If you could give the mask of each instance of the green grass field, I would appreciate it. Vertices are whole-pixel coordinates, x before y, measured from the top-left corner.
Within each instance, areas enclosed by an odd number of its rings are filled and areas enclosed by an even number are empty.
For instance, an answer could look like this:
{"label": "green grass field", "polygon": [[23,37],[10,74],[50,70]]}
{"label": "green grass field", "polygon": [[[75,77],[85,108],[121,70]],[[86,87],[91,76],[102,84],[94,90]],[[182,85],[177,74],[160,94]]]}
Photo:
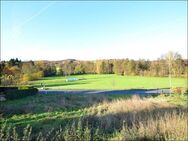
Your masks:
{"label": "green grass field", "polygon": [[[11,140],[15,141],[20,140],[31,140],[46,141],[50,140],[55,141],[107,141],[105,140],[114,141],[127,141],[131,140],[135,141],[152,140],[162,140],[166,141],[175,140],[188,140],[187,128],[188,130],[187,123],[188,118],[187,113],[187,106],[188,99],[187,94],[179,94],[165,95],[166,94],[157,95],[143,96],[123,94],[88,94],[57,94],[37,94],[36,95],[14,100],[8,100],[0,103],[0,140],[6,141]],[[79,78],[80,80],[70,82],[66,82],[66,77],[46,77],[40,80],[30,82],[32,86],[40,87],[42,82],[48,89],[122,89],[145,88],[164,88],[169,87],[169,83],[168,78],[131,76],[105,75],[77,75],[68,77]],[[172,78],[172,87],[186,87],[186,78]]]}
{"label": "green grass field", "polygon": [[[67,77],[60,76],[52,77],[46,77],[40,80],[30,82],[30,84],[35,86],[39,88],[41,87],[41,83],[45,85],[46,88],[53,89],[101,89],[105,90],[114,89],[120,90],[125,89],[132,89],[137,88],[141,89],[146,88],[168,88],[169,86],[169,81],[168,77],[159,77],[131,76],[122,76],[113,74],[109,75],[75,75]],[[172,87],[187,87],[187,82],[186,78],[172,78]],[[79,80],[70,82],[65,82],[66,78],[79,78],[83,80]]]}
{"label": "green grass field", "polygon": [[115,96],[113,95],[70,95],[49,94],[45,95],[37,95],[15,100],[5,101],[0,104],[0,140],[54,140],[61,141],[63,140],[68,141],[72,140],[79,141],[97,141],[116,140],[120,141],[129,140],[176,140],[187,139],[187,109],[187,95],[175,95],[168,96],[162,95],[155,97],[140,98],[136,96],[124,95]]}

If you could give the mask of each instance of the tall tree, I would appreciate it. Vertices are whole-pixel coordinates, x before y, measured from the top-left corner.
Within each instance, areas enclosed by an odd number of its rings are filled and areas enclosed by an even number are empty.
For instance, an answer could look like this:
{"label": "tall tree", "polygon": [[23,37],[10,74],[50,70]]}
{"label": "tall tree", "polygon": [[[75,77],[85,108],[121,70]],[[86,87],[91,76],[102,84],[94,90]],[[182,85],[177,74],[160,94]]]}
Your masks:
{"label": "tall tree", "polygon": [[175,67],[175,64],[179,61],[177,60],[181,59],[181,55],[176,52],[169,51],[169,52],[164,55],[165,61],[166,59],[166,64],[168,65],[168,69],[169,81],[170,89],[172,86],[172,73],[174,69],[175,71],[174,65]]}

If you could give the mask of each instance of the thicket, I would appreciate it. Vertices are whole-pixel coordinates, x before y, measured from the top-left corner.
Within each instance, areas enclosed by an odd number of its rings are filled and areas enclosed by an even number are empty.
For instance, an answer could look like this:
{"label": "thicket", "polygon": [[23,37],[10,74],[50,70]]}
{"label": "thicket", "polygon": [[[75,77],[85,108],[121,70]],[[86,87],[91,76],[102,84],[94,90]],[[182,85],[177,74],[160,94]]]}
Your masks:
{"label": "thicket", "polygon": [[38,89],[36,88],[24,86],[20,87],[0,87],[0,93],[5,96],[6,99],[10,100],[17,99],[25,97],[34,95],[38,93]]}

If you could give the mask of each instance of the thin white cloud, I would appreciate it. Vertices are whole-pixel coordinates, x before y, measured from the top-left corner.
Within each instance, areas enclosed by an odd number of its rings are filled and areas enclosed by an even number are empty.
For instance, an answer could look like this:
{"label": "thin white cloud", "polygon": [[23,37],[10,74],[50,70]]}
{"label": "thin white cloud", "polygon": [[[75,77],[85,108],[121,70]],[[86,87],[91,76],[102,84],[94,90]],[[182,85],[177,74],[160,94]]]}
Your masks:
{"label": "thin white cloud", "polygon": [[11,37],[7,40],[11,40],[13,44],[14,44],[13,42],[19,38],[23,33],[22,28],[27,24],[42,14],[49,8],[54,4],[57,2],[53,1],[47,4],[47,5],[43,7],[38,11],[31,16],[29,17],[25,20],[19,24],[18,25],[14,24],[12,27],[12,29],[9,37]]}
{"label": "thin white cloud", "polygon": [[53,1],[51,2],[44,7],[42,8],[31,16],[21,23],[18,27],[22,27],[26,24],[34,19],[39,16],[43,13],[50,7],[57,2]]}

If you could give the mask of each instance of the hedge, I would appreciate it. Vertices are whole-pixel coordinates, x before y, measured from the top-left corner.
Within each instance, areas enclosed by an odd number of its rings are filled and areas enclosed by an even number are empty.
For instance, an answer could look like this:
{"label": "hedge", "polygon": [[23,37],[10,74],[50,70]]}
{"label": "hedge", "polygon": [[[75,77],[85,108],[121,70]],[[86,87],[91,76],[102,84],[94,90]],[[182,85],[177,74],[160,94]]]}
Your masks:
{"label": "hedge", "polygon": [[38,93],[38,89],[30,87],[26,88],[25,86],[24,89],[20,88],[14,89],[10,88],[10,90],[7,86],[6,92],[5,90],[3,93],[4,94],[6,99],[10,100],[17,99],[25,97],[34,95]]}
{"label": "hedge", "polygon": [[18,87],[0,87],[0,93],[3,92],[10,90],[18,90]]}

